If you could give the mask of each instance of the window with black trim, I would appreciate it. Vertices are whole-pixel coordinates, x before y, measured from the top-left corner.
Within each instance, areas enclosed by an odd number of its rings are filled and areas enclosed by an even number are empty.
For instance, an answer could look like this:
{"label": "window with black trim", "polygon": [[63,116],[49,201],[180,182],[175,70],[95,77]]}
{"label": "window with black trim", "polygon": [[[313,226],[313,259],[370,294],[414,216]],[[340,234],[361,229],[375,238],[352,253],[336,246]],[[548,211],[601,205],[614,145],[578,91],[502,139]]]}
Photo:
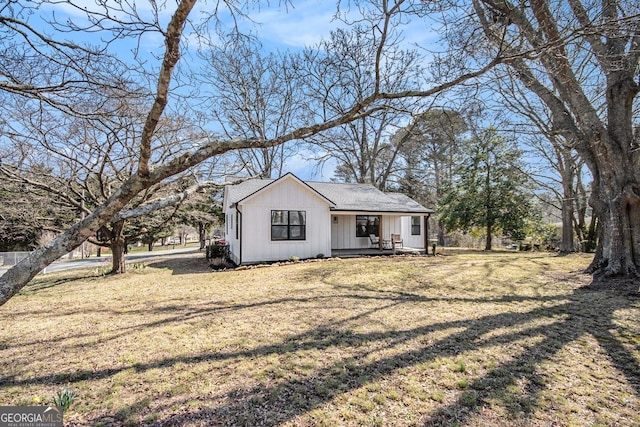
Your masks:
{"label": "window with black trim", "polygon": [[271,240],[306,240],[306,211],[271,210]]}
{"label": "window with black trim", "polygon": [[420,216],[412,216],[411,219],[411,234],[414,235],[420,235],[421,233],[421,220]]}
{"label": "window with black trim", "polygon": [[377,236],[379,235],[379,216],[356,215],[356,237],[369,237],[370,234]]}

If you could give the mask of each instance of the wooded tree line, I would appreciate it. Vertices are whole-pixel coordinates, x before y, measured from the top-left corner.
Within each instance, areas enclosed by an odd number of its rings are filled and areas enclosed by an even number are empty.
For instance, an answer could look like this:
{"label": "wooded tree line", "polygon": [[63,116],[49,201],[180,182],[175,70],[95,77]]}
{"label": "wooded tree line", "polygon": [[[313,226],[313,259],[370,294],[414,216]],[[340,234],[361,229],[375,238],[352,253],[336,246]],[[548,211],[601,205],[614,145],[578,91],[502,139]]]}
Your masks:
{"label": "wooded tree line", "polygon": [[[74,223],[0,278],[0,303],[4,303],[48,264],[90,238],[121,239],[124,221],[192,194],[207,181],[226,175],[275,175],[291,153],[302,149],[321,160],[338,159],[337,177],[365,181],[384,187],[394,180],[408,192],[425,191],[414,183],[425,184],[425,171],[442,184],[453,182],[445,160],[456,153],[437,142],[446,134],[461,130],[454,113],[449,131],[437,119],[444,110],[466,115],[465,106],[479,105],[484,114],[499,106],[476,130],[475,141],[518,141],[522,150],[525,137],[540,146],[558,173],[563,212],[585,209],[582,164],[593,177],[589,204],[598,223],[598,243],[591,271],[596,277],[636,276],[640,265],[640,185],[638,173],[639,7],[636,2],[622,0],[544,1],[472,0],[462,1],[362,0],[339,6],[336,17],[344,22],[344,28],[327,35],[323,42],[299,51],[264,53],[256,35],[239,33],[239,23],[258,2],[180,0],[174,4],[149,2],[149,10],[126,2],[97,2],[95,9],[76,2],[10,2],[0,7],[0,41],[5,57],[1,72],[0,171],[3,175],[2,198],[24,185],[55,196],[55,202],[35,217],[50,215],[58,208]],[[508,163],[506,153],[489,167],[489,154],[498,152],[497,146],[488,151],[466,152],[476,162],[467,174],[457,174],[462,191],[478,180],[479,173]],[[408,23],[437,28],[442,49],[436,52],[402,41]],[[143,54],[151,35],[163,39],[163,49]],[[491,224],[506,231],[517,226],[518,214],[507,224]],[[135,48],[123,55],[121,40],[130,40]],[[64,7],[70,19],[57,19]],[[493,124],[500,135],[492,135],[488,125]],[[500,177],[518,168],[499,171]],[[518,183],[513,178],[501,185]]]}

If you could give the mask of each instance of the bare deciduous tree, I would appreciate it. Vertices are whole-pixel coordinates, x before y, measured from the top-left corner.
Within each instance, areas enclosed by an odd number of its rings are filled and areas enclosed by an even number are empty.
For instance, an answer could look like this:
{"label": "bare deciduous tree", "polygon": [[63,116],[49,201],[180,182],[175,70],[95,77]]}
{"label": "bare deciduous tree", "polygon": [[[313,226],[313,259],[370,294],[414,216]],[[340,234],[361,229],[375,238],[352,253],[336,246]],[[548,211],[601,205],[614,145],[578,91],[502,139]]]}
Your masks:
{"label": "bare deciduous tree", "polygon": [[[303,99],[300,95],[305,83],[297,71],[300,67],[294,55],[279,53],[262,54],[262,44],[253,37],[232,33],[217,36],[224,41],[219,45],[208,46],[199,53],[206,63],[205,72],[200,76],[201,86],[206,90],[210,107],[214,117],[222,128],[225,138],[233,139],[238,138],[267,140],[290,131],[304,121],[304,106],[300,104]],[[232,155],[237,169],[228,172],[235,175],[259,176],[265,178],[282,176],[284,163],[296,153],[296,147],[290,143],[267,147],[234,151]]]}
{"label": "bare deciduous tree", "polygon": [[590,203],[600,223],[597,253],[589,269],[597,277],[620,276],[637,276],[640,268],[640,177],[638,165],[640,152],[634,140],[634,108],[640,88],[637,80],[640,55],[640,6],[635,2],[619,0],[548,2],[541,0],[521,2],[499,0],[473,0],[476,17],[483,30],[483,39],[473,47],[484,45],[507,52],[512,58],[508,63],[509,69],[531,94],[537,96],[550,111],[552,131],[576,151],[589,167],[594,179]]}
{"label": "bare deciduous tree", "polygon": [[[399,132],[397,137],[400,141],[402,155],[405,165],[404,177],[401,181],[401,188],[420,202],[427,203],[423,198],[430,197],[429,203],[436,206],[442,197],[445,186],[451,182],[461,148],[461,135],[467,131],[468,126],[461,112],[447,109],[433,108],[415,116],[410,124]],[[443,222],[438,219],[438,245],[445,245],[445,230]],[[428,185],[431,191],[425,190]]]}
{"label": "bare deciduous tree", "polygon": [[[339,30],[332,32],[330,38],[315,48],[306,50],[303,61],[310,67],[308,82],[311,88],[311,95],[316,94],[316,104],[324,116],[343,114],[348,105],[360,103],[373,91],[378,90],[397,92],[416,86],[417,78],[425,71],[420,68],[421,57],[414,51],[401,49],[397,40],[388,40],[389,47],[382,53],[372,49],[383,27],[372,26],[377,32],[360,24],[349,30]],[[401,147],[391,141],[394,132],[417,106],[416,99],[408,98],[398,98],[389,103],[386,107],[367,116],[313,137],[310,141],[320,150],[319,161],[333,159],[337,162],[336,177],[348,182],[370,183],[384,190],[396,166],[395,160]],[[325,88],[333,86],[341,88],[327,92]]]}
{"label": "bare deciduous tree", "polygon": [[[584,162],[568,142],[560,134],[553,131],[550,110],[536,97],[527,96],[527,91],[516,77],[502,69],[501,72],[487,74],[488,88],[500,95],[494,108],[501,109],[496,113],[502,116],[522,145],[528,147],[533,158],[529,174],[538,185],[554,195],[554,199],[544,198],[543,202],[552,204],[551,209],[555,208],[560,214],[559,218],[562,222],[562,234],[559,248],[561,253],[575,252],[579,247],[576,241],[581,242],[588,240],[588,233],[586,232],[587,192],[583,178],[588,175]],[[583,246],[596,247],[590,242]]]}

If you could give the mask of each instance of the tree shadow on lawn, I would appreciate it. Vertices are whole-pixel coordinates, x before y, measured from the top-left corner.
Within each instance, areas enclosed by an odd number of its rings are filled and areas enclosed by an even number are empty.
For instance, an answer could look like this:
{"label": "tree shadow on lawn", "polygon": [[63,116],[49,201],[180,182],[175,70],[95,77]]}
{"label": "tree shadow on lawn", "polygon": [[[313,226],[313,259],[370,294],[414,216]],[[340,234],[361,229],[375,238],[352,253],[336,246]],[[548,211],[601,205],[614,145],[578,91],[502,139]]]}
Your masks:
{"label": "tree shadow on lawn", "polygon": [[27,284],[20,292],[20,294],[27,294],[36,293],[40,291],[60,286],[78,281],[89,282],[104,279],[105,274],[102,270],[102,267],[86,267],[88,268],[76,269],[63,272],[50,273],[58,275],[54,278],[53,278],[48,275],[38,275],[32,282]]}
{"label": "tree shadow on lawn", "polygon": [[[635,357],[614,334],[619,328],[613,321],[614,311],[637,306],[637,292],[621,298],[617,289],[613,292],[586,287],[577,290],[571,295],[531,298],[542,303],[558,303],[554,306],[536,308],[527,312],[511,312],[485,316],[477,319],[445,322],[403,331],[360,333],[342,330],[335,325],[330,325],[296,336],[279,345],[260,347],[250,351],[222,356],[228,358],[269,354],[282,354],[303,349],[324,350],[334,346],[366,349],[351,354],[347,360],[341,360],[307,375],[299,375],[282,380],[274,379],[270,385],[236,389],[229,392],[219,405],[195,410],[183,410],[155,424],[168,426],[187,425],[206,419],[206,425],[277,425],[313,410],[342,394],[361,387],[372,381],[380,380],[403,369],[441,358],[451,358],[463,353],[494,346],[506,345],[534,336],[542,337],[518,356],[496,367],[471,383],[456,401],[426,415],[422,422],[424,426],[463,424],[473,418],[489,401],[500,402],[511,420],[527,420],[535,411],[541,393],[545,388],[545,380],[537,372],[537,367],[550,360],[567,345],[585,335],[593,336],[634,390],[640,397],[640,367]],[[370,349],[366,344],[377,344],[391,348],[437,331],[446,330],[459,327],[461,330],[435,342],[398,354],[370,361],[366,360],[376,349]],[[491,333],[504,325],[523,326],[522,330],[498,334]],[[521,380],[525,380],[526,388],[516,397],[509,390]],[[391,305],[423,299],[419,296],[412,298],[403,295]],[[526,323],[541,319],[554,320],[539,326],[527,327]],[[351,318],[338,322],[347,324]],[[480,299],[478,303],[493,301]],[[384,305],[380,310],[387,309],[390,305]],[[499,298],[505,303],[509,298]]]}
{"label": "tree shadow on lawn", "polygon": [[[341,394],[392,374],[402,369],[440,358],[454,357],[462,353],[497,345],[505,345],[533,336],[543,337],[540,341],[530,346],[520,356],[498,366],[469,384],[467,390],[454,402],[428,415],[423,422],[424,426],[463,424],[468,421],[490,400],[501,402],[512,420],[526,418],[535,411],[536,403],[545,387],[545,381],[537,372],[537,367],[550,360],[568,344],[588,334],[595,337],[614,365],[626,379],[640,397],[640,367],[635,356],[616,337],[611,331],[620,329],[613,321],[614,311],[637,306],[637,285],[632,291],[625,299],[591,287],[579,288],[571,296],[533,298],[541,302],[551,302],[566,298],[570,301],[551,307],[543,307],[522,313],[507,313],[482,317],[477,320],[446,322],[400,332],[356,334],[342,332],[332,329],[316,330],[316,337],[300,337],[295,341],[303,348],[323,349],[333,345],[357,345],[361,343],[382,342],[391,347],[438,330],[459,328],[463,330],[426,346],[397,355],[369,362],[350,364],[343,360],[307,376],[274,382],[272,386],[233,390],[228,395],[228,404],[193,412],[183,412],[159,423],[163,425],[184,425],[203,418],[217,425],[276,425],[317,408]],[[553,323],[495,336],[491,336],[497,325],[522,325],[541,318],[556,319]],[[522,395],[515,397],[508,389],[522,379],[526,380],[527,387]],[[363,361],[369,355],[367,350],[354,357]]]}
{"label": "tree shadow on lawn", "polygon": [[[24,294],[34,293],[44,290],[60,286],[80,280],[84,282],[101,280],[110,275],[111,265],[109,264],[90,266],[71,270],[39,275],[30,283],[25,286],[20,292]],[[128,266],[127,271],[134,271],[136,264],[144,264],[149,268],[166,269],[171,270],[173,275],[205,273],[213,273],[207,261],[202,253],[190,254],[187,253],[170,255],[153,261],[145,261],[139,262],[135,260],[126,262]],[[57,274],[55,278],[51,278],[50,274]],[[34,314],[40,314],[35,311]]]}
{"label": "tree shadow on lawn", "polygon": [[[69,335],[64,339],[78,339],[93,337],[92,344],[104,344],[136,332],[152,329],[170,324],[180,324],[190,320],[204,319],[227,312],[249,310],[264,307],[292,304],[301,304],[319,302],[326,306],[333,300],[353,299],[367,301],[375,300],[386,301],[393,301],[392,305],[408,301],[436,301],[437,299],[426,298],[407,293],[395,293],[391,295],[386,295],[384,290],[377,295],[364,296],[357,294],[349,294],[309,297],[291,297],[260,301],[251,303],[231,304],[224,301],[211,301],[205,305],[190,306],[185,304],[176,304],[132,310],[125,309],[119,310],[101,308],[95,307],[90,310],[90,314],[107,313],[114,316],[127,315],[144,317],[153,314],[164,314],[168,316],[151,321],[140,322],[134,325],[119,327],[106,335],[96,339],[94,331]],[[35,315],[54,319],[64,315],[87,314],[88,310],[60,310],[56,311],[44,310],[21,312],[22,315]],[[21,342],[21,347],[39,346],[52,343],[61,344],[59,336],[48,339],[42,339]],[[62,380],[65,376],[56,374],[48,377],[42,377],[29,381],[15,382],[11,385],[26,384],[41,382],[55,382],[57,378]],[[127,368],[113,370],[97,371],[90,376],[94,378],[104,378]],[[79,343],[67,348],[85,348],[85,343]],[[354,320],[372,313],[364,312],[350,319]],[[5,382],[12,381],[7,377],[0,377],[0,386]],[[195,361],[207,359],[207,355],[195,357]],[[9,348],[9,345],[0,343],[0,349]],[[164,366],[178,362],[170,359]],[[76,376],[72,374],[67,377],[72,381]],[[291,340],[297,340],[301,337],[292,337]],[[271,348],[267,348],[269,353],[273,352]],[[143,369],[154,367],[149,365]],[[379,309],[389,308],[385,306]]]}
{"label": "tree shadow on lawn", "polygon": [[[383,291],[376,295],[339,295],[335,298],[379,299],[382,304],[370,310],[328,323],[308,332],[291,336],[282,342],[235,352],[204,353],[187,357],[166,358],[157,362],[91,372],[66,374],[15,381],[10,377],[0,378],[0,385],[19,385],[44,382],[63,385],[83,380],[110,377],[133,366],[138,372],[166,366],[272,355],[284,355],[302,350],[322,351],[332,348],[350,350],[349,356],[306,374],[292,374],[284,378],[275,378],[265,386],[239,387],[228,392],[212,406],[190,410],[186,400],[180,410],[158,421],[154,425],[178,426],[204,422],[204,425],[276,425],[318,408],[342,394],[359,388],[373,381],[381,380],[403,369],[441,358],[454,358],[461,354],[496,346],[504,346],[534,337],[541,337],[519,355],[495,367],[470,383],[454,402],[447,404],[424,416],[421,422],[426,426],[464,424],[490,402],[499,402],[511,419],[528,419],[535,411],[546,381],[536,372],[539,365],[551,360],[567,345],[586,335],[594,336],[615,367],[622,374],[640,397],[640,368],[635,356],[616,335],[625,335],[614,319],[615,311],[638,307],[637,285],[628,290],[587,287],[576,289],[573,293],[554,296],[481,298],[469,299],[479,304],[535,301],[541,305],[528,311],[512,311],[483,316],[476,319],[447,321],[410,329],[360,333],[344,328],[351,321],[407,303],[440,301],[455,303],[455,299],[441,298],[427,298],[417,294]],[[371,357],[382,348],[394,349],[436,332],[455,330],[443,338],[430,341],[426,339],[408,350],[381,357]],[[149,405],[138,402],[111,416],[119,421],[126,413],[141,416],[149,413]],[[517,397],[510,392],[510,388],[525,379],[526,387]],[[248,304],[226,308],[242,310],[256,305]],[[263,304],[280,304],[283,300],[270,300]],[[539,325],[526,325],[537,320],[546,320]],[[323,301],[323,297],[311,297],[307,299]],[[505,326],[517,329],[504,331]],[[159,412],[170,409],[158,407]]]}
{"label": "tree shadow on lawn", "polygon": [[[310,375],[281,382],[276,381],[272,386],[233,390],[229,395],[229,403],[197,412],[179,414],[163,421],[160,425],[183,425],[204,417],[213,424],[228,425],[276,425],[317,408],[341,394],[363,386],[369,382],[381,379],[402,369],[440,358],[455,357],[462,353],[496,345],[505,345],[533,336],[541,336],[542,340],[531,346],[519,356],[493,369],[480,378],[472,382],[456,401],[426,416],[422,423],[426,426],[439,425],[462,425],[473,417],[489,400],[501,402],[512,420],[527,418],[533,413],[546,381],[536,373],[538,365],[550,360],[568,344],[587,334],[594,336],[615,366],[626,379],[640,397],[640,367],[635,357],[610,331],[619,329],[612,321],[613,311],[636,305],[636,297],[626,298],[627,304],[607,305],[605,300],[594,314],[594,296],[601,298],[603,292],[591,289],[578,289],[568,302],[523,313],[508,313],[483,317],[477,320],[448,322],[401,332],[377,333],[351,336],[346,342],[353,343],[384,341],[391,347],[437,330],[459,328],[463,330],[426,346],[372,362],[349,364],[342,360],[327,368],[314,372]],[[522,325],[539,318],[558,318],[553,323],[487,338],[497,325]],[[329,344],[345,342],[343,337],[337,336],[335,330],[325,330],[328,336],[321,340],[300,343],[303,347],[322,348]],[[522,396],[514,397],[508,389],[524,378],[528,384]],[[362,361],[369,355],[365,351],[354,358]],[[550,301],[556,298],[541,298],[540,300]]]}

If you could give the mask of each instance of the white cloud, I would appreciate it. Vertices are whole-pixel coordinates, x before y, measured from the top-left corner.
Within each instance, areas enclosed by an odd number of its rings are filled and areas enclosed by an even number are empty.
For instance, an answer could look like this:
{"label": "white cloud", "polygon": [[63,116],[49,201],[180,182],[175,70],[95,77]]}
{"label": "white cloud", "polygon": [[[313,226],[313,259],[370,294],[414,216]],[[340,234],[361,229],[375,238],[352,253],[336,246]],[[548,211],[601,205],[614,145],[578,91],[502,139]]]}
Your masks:
{"label": "white cloud", "polygon": [[[113,18],[121,19],[126,21],[129,15],[136,12],[142,19],[149,20],[153,19],[154,11],[151,2],[146,1],[129,3],[125,2],[119,2],[115,0],[107,0],[98,4],[93,0],[74,0],[69,2],[47,3],[42,4],[43,10],[49,10],[54,11],[58,14],[62,14],[74,19],[85,19],[88,13],[105,14]],[[176,8],[169,6],[158,7],[158,15],[161,21],[164,20],[168,21]]]}
{"label": "white cloud", "polygon": [[[242,25],[244,30],[253,30],[265,44],[298,48],[315,45],[324,39],[328,38],[331,31],[340,28],[349,27],[342,21],[335,19],[336,9],[336,2],[321,0],[302,0],[295,2],[293,7],[285,7],[281,5],[277,7],[262,7],[249,16],[255,23]],[[431,28],[435,22],[427,18],[421,18],[415,17],[402,25],[401,29],[402,33],[403,44],[409,48],[420,46],[424,48],[431,47],[439,37],[438,33]],[[341,15],[355,22],[359,17],[359,10],[354,7],[349,9],[340,11]]]}
{"label": "white cloud", "polygon": [[328,182],[334,175],[336,167],[336,161],[332,158],[326,161],[322,164],[319,164],[317,160],[314,160],[315,156],[311,151],[301,150],[291,158],[287,160],[282,171],[292,173],[303,180],[307,180]]}
{"label": "white cloud", "polygon": [[335,3],[321,0],[307,0],[296,2],[294,7],[285,8],[281,6],[276,8],[264,8],[250,15],[256,23],[256,30],[262,40],[275,44],[280,44],[291,47],[301,47],[313,45],[328,37],[330,31],[345,26],[343,22],[334,19],[335,9]]}

